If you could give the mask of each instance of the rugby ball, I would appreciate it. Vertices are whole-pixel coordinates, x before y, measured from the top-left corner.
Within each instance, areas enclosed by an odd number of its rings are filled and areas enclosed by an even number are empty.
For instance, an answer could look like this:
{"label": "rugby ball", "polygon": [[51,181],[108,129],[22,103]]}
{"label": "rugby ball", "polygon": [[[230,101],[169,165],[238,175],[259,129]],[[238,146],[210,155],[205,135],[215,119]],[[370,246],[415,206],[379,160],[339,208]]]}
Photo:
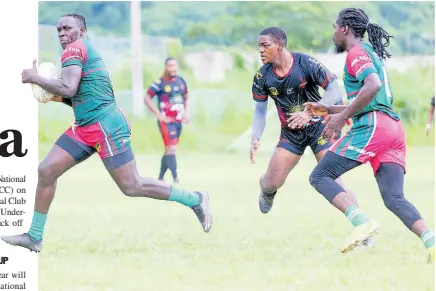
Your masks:
{"label": "rugby ball", "polygon": [[[50,62],[42,62],[37,68],[38,74],[43,77],[47,79],[56,79],[58,78],[58,74],[57,70],[56,65]],[[53,99],[54,96],[55,95],[45,90],[38,85],[36,84],[31,84],[32,90],[32,92],[36,100],[41,103],[45,103]]]}

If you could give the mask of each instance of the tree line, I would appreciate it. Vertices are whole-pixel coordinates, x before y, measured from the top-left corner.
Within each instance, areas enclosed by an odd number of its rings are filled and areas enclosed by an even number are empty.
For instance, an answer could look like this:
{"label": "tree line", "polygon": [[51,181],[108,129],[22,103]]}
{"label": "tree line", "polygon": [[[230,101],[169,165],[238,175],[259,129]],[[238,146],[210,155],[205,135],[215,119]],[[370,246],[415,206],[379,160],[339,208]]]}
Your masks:
{"label": "tree line", "polygon": [[[142,30],[144,34],[156,36],[166,36],[180,38],[184,46],[223,46],[256,47],[258,33],[264,28],[270,26],[281,26],[288,34],[288,47],[297,50],[307,49],[318,52],[329,51],[332,47],[332,25],[340,9],[347,7],[356,7],[364,9],[372,21],[382,26],[396,39],[392,42],[390,51],[394,54],[434,54],[434,41],[435,37],[434,24],[434,2],[335,2],[324,1],[320,2],[141,2]],[[130,29],[130,2],[65,2],[39,2],[39,24],[54,24],[62,14],[73,12],[81,13],[86,17],[88,29],[103,35],[128,36]]]}

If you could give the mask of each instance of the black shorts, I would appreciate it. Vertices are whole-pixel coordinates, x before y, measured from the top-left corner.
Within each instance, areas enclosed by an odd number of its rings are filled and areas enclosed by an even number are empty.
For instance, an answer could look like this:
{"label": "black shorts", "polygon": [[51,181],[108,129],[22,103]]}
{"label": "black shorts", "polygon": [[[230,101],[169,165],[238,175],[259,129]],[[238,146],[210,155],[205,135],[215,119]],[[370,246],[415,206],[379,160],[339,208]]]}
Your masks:
{"label": "black shorts", "polygon": [[280,136],[280,140],[277,146],[286,150],[296,155],[300,156],[304,154],[306,147],[310,146],[314,155],[332,146],[332,142],[323,137],[321,134],[325,126],[321,120],[302,129],[294,130],[284,127],[282,127]]}

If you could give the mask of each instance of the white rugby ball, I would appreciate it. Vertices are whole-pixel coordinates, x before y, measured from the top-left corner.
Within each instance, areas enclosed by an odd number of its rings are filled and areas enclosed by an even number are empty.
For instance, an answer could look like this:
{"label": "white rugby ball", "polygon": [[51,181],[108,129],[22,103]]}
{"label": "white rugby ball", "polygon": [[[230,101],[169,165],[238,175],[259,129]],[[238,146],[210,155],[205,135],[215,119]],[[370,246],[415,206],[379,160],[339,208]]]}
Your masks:
{"label": "white rugby ball", "polygon": [[[58,74],[56,65],[50,62],[42,62],[37,68],[38,74],[43,77],[47,79],[56,79],[58,78]],[[54,96],[55,95],[45,90],[38,85],[36,84],[31,84],[32,92],[36,100],[41,103],[45,103],[51,100]]]}

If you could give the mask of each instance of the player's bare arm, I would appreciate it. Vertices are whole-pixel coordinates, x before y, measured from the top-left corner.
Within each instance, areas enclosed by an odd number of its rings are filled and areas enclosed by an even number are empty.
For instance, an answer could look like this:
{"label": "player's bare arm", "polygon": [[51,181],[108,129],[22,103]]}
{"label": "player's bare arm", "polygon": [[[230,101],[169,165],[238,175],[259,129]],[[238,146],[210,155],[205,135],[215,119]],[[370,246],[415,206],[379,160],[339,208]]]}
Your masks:
{"label": "player's bare arm", "polygon": [[[320,86],[324,89],[324,93],[319,102],[326,105],[333,105],[341,101],[342,97],[341,89],[334,75],[329,73],[328,69],[314,58],[310,58],[311,62],[310,60],[308,67],[308,71],[311,72],[308,76],[314,83]],[[304,127],[313,117],[308,110],[302,110],[304,111],[294,113],[287,119],[288,125],[291,129],[300,129]],[[318,65],[314,65],[315,62]]]}
{"label": "player's bare arm", "polygon": [[149,110],[153,112],[159,120],[165,122],[167,121],[165,117],[165,116],[162,115],[157,108],[153,105],[152,98],[147,92],[144,97],[144,102],[149,109]]}
{"label": "player's bare arm", "polygon": [[47,79],[39,75],[37,71],[36,64],[36,60],[34,60],[33,65],[31,69],[23,70],[22,77],[22,83],[31,83],[36,84],[53,94],[60,95],[67,98],[73,98],[76,94],[80,81],[82,72],[82,68],[79,66],[73,65],[63,68],[61,72],[61,79]]}
{"label": "player's bare arm", "polygon": [[331,115],[328,120],[324,132],[328,137],[333,136],[341,130],[344,126],[347,120],[353,116],[360,111],[371,102],[381,88],[381,82],[379,76],[375,73],[370,73],[363,81],[363,86],[354,100],[341,112],[337,114]]}
{"label": "player's bare arm", "polygon": [[382,86],[381,81],[377,73],[371,73],[365,78],[363,82],[363,86],[356,97],[338,116],[339,117],[345,120],[353,116],[360,111],[371,102],[381,88]]}
{"label": "player's bare arm", "polygon": [[[331,106],[339,101],[342,97],[341,93],[341,89],[338,84],[336,79],[328,84],[322,97],[319,102],[319,107],[325,106],[326,110]],[[309,108],[305,105],[305,110],[291,114],[289,118],[287,119],[288,125],[291,129],[300,129],[311,120],[313,116],[320,116],[319,114],[313,114],[312,110],[308,110]],[[318,104],[314,102],[304,103],[307,104]],[[326,111],[325,113],[321,115],[321,116],[326,115]]]}
{"label": "player's bare arm", "polygon": [[189,94],[184,94],[183,99],[184,97],[184,113],[183,122],[186,124],[188,124],[190,120],[189,108],[188,95]]}
{"label": "player's bare arm", "polygon": [[363,86],[354,100],[341,112],[339,114],[331,115],[328,121],[324,131],[327,136],[332,136],[339,132],[345,124],[347,120],[353,116],[360,111],[372,101],[380,89],[382,85],[379,76],[375,73],[370,73],[363,81]]}
{"label": "player's bare arm", "polygon": [[330,114],[337,114],[342,112],[348,106],[346,105],[329,105],[323,104],[316,102],[308,102],[303,104],[305,107],[305,111],[309,112],[312,116],[324,116]]}

